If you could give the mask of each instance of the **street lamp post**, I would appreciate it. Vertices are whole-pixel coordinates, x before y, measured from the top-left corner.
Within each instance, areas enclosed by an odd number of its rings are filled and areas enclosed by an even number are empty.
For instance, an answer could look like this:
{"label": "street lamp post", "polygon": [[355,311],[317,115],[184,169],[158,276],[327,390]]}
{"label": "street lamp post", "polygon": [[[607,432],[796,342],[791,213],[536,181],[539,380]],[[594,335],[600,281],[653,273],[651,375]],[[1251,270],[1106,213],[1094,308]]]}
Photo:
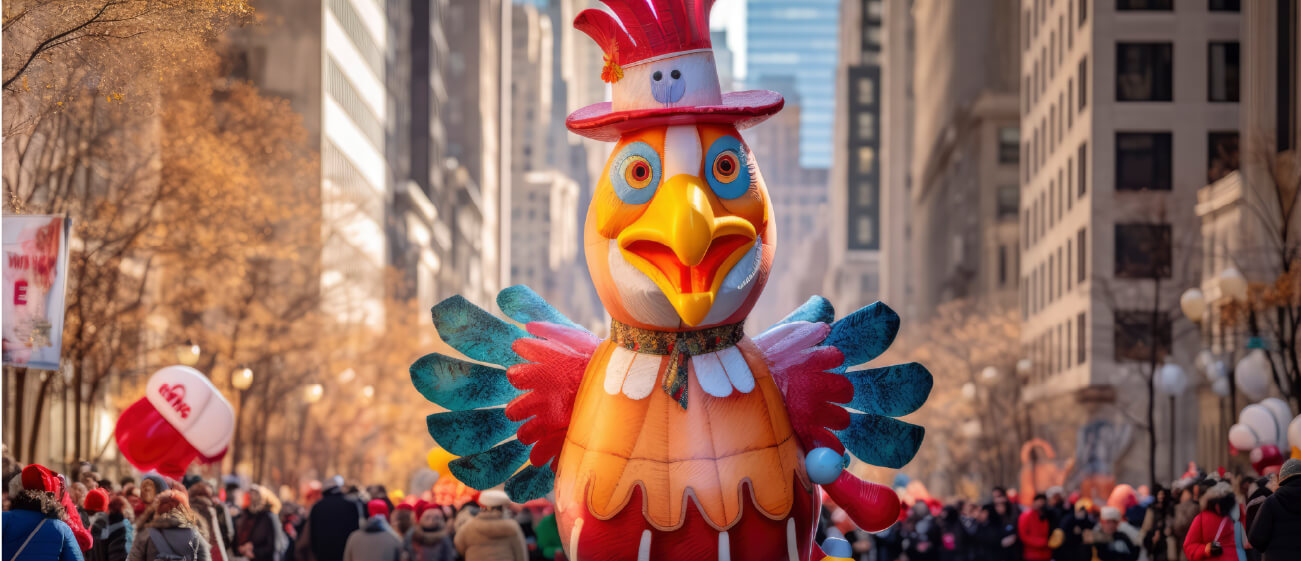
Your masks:
{"label": "street lamp post", "polygon": [[239,463],[242,453],[242,445],[239,439],[240,432],[242,428],[242,414],[246,392],[251,386],[253,382],[253,371],[246,366],[232,373],[231,384],[236,391],[236,422],[234,438],[232,444],[235,448],[232,454],[232,460],[231,473],[236,472],[239,468]]}

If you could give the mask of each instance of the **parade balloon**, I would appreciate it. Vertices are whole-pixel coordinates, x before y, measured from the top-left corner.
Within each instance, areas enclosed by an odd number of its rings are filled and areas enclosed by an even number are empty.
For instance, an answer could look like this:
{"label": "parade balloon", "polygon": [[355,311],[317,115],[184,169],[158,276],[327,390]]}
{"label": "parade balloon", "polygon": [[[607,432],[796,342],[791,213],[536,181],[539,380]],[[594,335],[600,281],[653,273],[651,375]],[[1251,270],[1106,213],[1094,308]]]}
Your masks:
{"label": "parade balloon", "polygon": [[722,92],[709,29],[712,0],[604,0],[609,10],[585,9],[573,21],[604,52],[601,73],[613,99],[577,109],[565,120],[569,130],[588,139],[614,143],[605,166],[594,178],[583,236],[588,273],[611,324],[605,339],[567,317],[526,286],[506,287],[495,301],[510,323],[459,295],[441,301],[431,314],[442,341],[473,361],[434,352],[411,365],[413,387],[444,410],[425,419],[432,439],[454,456],[446,467],[457,480],[482,491],[502,486],[512,502],[524,504],[550,494],[566,558],[587,561],[630,561],[652,559],[743,559],[747,561],[810,561],[824,558],[816,536],[824,491],[858,528],[880,532],[899,519],[900,498],[889,488],[834,468],[848,456],[882,468],[900,469],[911,461],[923,441],[924,428],[899,419],[919,409],[929,397],[933,376],[918,362],[858,369],[886,352],[899,331],[900,317],[880,301],[838,317],[829,299],[815,296],[768,329],[752,334],[745,329],[776,260],[777,222],[764,175],[742,132],[777,113],[785,102],[780,93],[763,90]]}
{"label": "parade balloon", "polygon": [[1258,439],[1251,429],[1244,425],[1240,424],[1233,424],[1229,430],[1228,437],[1231,445],[1234,449],[1242,451],[1249,451],[1255,448],[1258,443]]}
{"label": "parade balloon", "polygon": [[1293,456],[1301,460],[1301,416],[1298,416],[1290,422],[1288,430],[1288,439],[1290,446],[1293,451]]}
{"label": "parade balloon", "polygon": [[1272,443],[1277,444],[1281,449],[1287,449],[1288,441],[1286,432],[1289,424],[1294,416],[1290,406],[1280,398],[1274,397],[1263,399],[1259,404],[1269,410],[1274,419],[1276,428],[1278,426],[1276,441]]}
{"label": "parade balloon", "polygon": [[196,459],[204,463],[216,462],[225,455],[234,427],[234,413],[229,403],[202,373],[188,366],[170,366],[156,372],[147,382],[145,396],[128,407],[119,418],[115,428],[115,438],[120,452],[131,465],[142,471],[154,471],[179,480],[189,465]]}
{"label": "parade balloon", "polygon": [[1238,387],[1252,400],[1258,400],[1264,398],[1268,393],[1270,385],[1270,367],[1269,360],[1264,351],[1260,349],[1254,349],[1237,364],[1235,372]]}
{"label": "parade balloon", "polygon": [[1156,383],[1157,388],[1162,394],[1173,396],[1181,395],[1186,389],[1188,382],[1187,377],[1183,369],[1179,365],[1172,363],[1165,363],[1157,370]]}
{"label": "parade balloon", "polygon": [[433,447],[426,456],[428,467],[441,477],[450,476],[449,463],[457,457],[441,447]]}
{"label": "parade balloon", "polygon": [[1239,424],[1246,426],[1250,429],[1256,440],[1255,446],[1270,444],[1276,444],[1284,431],[1272,412],[1264,406],[1259,404],[1252,404],[1243,408],[1239,416]]}

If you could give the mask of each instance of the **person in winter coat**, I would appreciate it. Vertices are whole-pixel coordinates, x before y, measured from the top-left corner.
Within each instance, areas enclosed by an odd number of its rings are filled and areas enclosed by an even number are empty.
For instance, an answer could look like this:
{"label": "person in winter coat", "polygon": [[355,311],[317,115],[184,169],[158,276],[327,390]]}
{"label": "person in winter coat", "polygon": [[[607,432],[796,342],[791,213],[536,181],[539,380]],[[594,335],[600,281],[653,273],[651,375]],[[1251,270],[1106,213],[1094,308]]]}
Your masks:
{"label": "person in winter coat", "polygon": [[416,524],[415,509],[414,505],[407,503],[401,503],[396,506],[392,512],[392,520],[391,524],[398,535],[405,538]]}
{"label": "person in winter coat", "polygon": [[1238,561],[1245,558],[1245,553],[1242,549],[1245,545],[1244,532],[1240,521],[1243,513],[1230,484],[1226,482],[1220,482],[1202,493],[1201,500],[1203,511],[1195,517],[1191,524],[1183,545],[1184,555],[1191,561]]}
{"label": "person in winter coat", "polygon": [[157,496],[155,503],[155,516],[148,524],[142,527],[140,534],[135,538],[127,561],[152,561],[180,556],[187,561],[211,561],[210,547],[204,537],[198,519],[189,508],[186,494],[175,490],[167,490]]}
{"label": "person in winter coat", "polygon": [[1214,481],[1208,478],[1193,482],[1180,491],[1179,502],[1175,507],[1174,534],[1177,543],[1182,547],[1194,519],[1202,510],[1200,498],[1203,491],[1214,485]]}
{"label": "person in winter coat", "polygon": [[1257,480],[1254,485],[1254,489],[1250,492],[1247,499],[1244,524],[1248,531],[1253,527],[1253,522],[1261,507],[1267,499],[1273,492],[1273,480],[1269,477],[1262,477]]}
{"label": "person in winter coat", "polygon": [[407,536],[404,545],[409,561],[456,561],[457,553],[445,515],[438,507],[427,507],[420,512],[420,518]]}
{"label": "person in winter coat", "polygon": [[1047,497],[1043,494],[1039,494],[1034,497],[1032,508],[1022,513],[1018,520],[1018,536],[1022,544],[1022,558],[1026,561],[1051,561],[1052,551],[1048,544],[1051,532],[1050,519],[1047,509]]}
{"label": "person in winter coat", "polygon": [[995,561],[1015,561],[1015,547],[1003,547],[1002,541],[1009,536],[1015,537],[1014,525],[1005,524],[1002,518],[997,513],[995,507],[992,503],[983,506],[976,512],[975,527],[968,542],[972,559]]}
{"label": "person in winter coat", "polygon": [[65,509],[52,493],[39,490],[25,489],[10,496],[10,509],[0,516],[0,530],[2,534],[0,545],[4,561],[82,561],[81,550],[69,525],[63,521],[68,516]]}
{"label": "person in winter coat", "polygon": [[94,539],[94,546],[86,556],[88,561],[126,561],[133,546],[135,531],[131,518],[133,511],[129,503],[124,497],[118,496],[109,501],[105,518],[93,520],[91,529]]}
{"label": "person in winter coat", "polygon": [[1119,529],[1123,520],[1121,511],[1117,507],[1108,506],[1102,508],[1099,525],[1094,531],[1092,545],[1095,557],[1100,561],[1137,561],[1141,553],[1139,545],[1133,541],[1127,533]]}
{"label": "person in winter coat", "polygon": [[908,518],[903,522],[904,548],[905,554],[910,561],[939,561],[939,550],[942,539],[939,525],[929,508],[924,502],[918,501],[912,506]]}
{"label": "person in winter coat", "polygon": [[1254,548],[1262,552],[1264,561],[1280,561],[1301,559],[1301,460],[1293,458],[1284,463],[1280,471],[1278,488],[1264,503],[1257,514],[1249,533],[1249,541]]}
{"label": "person in winter coat", "polygon": [[344,479],[338,475],[329,480],[323,490],[321,499],[312,506],[302,532],[297,541],[296,554],[299,561],[342,561],[348,536],[359,528],[365,516],[365,507],[357,500],[345,494],[343,487]]}
{"label": "person in winter coat", "polygon": [[1148,508],[1140,529],[1143,541],[1143,548],[1148,552],[1148,561],[1179,561],[1179,549],[1176,544],[1173,534],[1174,516],[1174,504],[1167,489],[1157,485],[1153,502]]}
{"label": "person in winter coat", "polygon": [[964,527],[957,507],[953,505],[946,505],[943,509],[939,520],[940,532],[939,557],[940,561],[964,561],[968,547],[966,531]]}
{"label": "person in winter coat", "polygon": [[503,491],[491,490],[481,493],[479,502],[483,509],[455,533],[454,541],[457,551],[461,553],[466,561],[526,561],[528,557],[526,544],[522,530],[516,521],[504,515],[505,506],[509,504],[509,499]]}
{"label": "person in winter coat", "polygon": [[248,493],[249,506],[239,517],[236,523],[235,537],[232,546],[234,555],[245,557],[252,561],[281,561],[287,546],[287,540],[280,526],[278,515],[280,503],[277,497],[266,488],[254,485]]}
{"label": "person in winter coat", "polygon": [[1057,528],[1063,532],[1062,544],[1053,553],[1053,561],[1091,561],[1093,556],[1092,537],[1092,530],[1095,526],[1087,505],[1083,500],[1076,504],[1074,509],[1063,517]]}
{"label": "person in winter coat", "polygon": [[142,525],[147,524],[152,515],[146,515],[146,511],[152,504],[157,495],[163,491],[168,490],[168,487],[164,478],[157,474],[147,474],[142,477],[138,487],[139,493],[139,503],[134,505],[135,515],[135,520]]}
{"label": "person in winter coat", "polygon": [[62,520],[72,532],[82,552],[87,551],[92,547],[93,541],[90,532],[82,523],[77,511],[78,505],[73,503],[71,495],[67,491],[66,479],[62,475],[58,474],[39,464],[31,464],[22,469],[19,481],[24,489],[42,491],[52,493],[57,501],[62,505],[65,514]]}
{"label": "person in winter coat", "polygon": [[404,543],[387,521],[389,510],[386,500],[374,499],[367,503],[369,517],[364,525],[349,536],[345,544],[344,561],[402,561]]}
{"label": "person in winter coat", "polygon": [[205,482],[199,481],[189,487],[190,506],[195,515],[202,520],[207,531],[205,538],[210,546],[212,561],[227,561],[228,557],[226,548],[233,536],[233,525],[228,512],[223,506],[218,505],[213,496],[211,486]]}

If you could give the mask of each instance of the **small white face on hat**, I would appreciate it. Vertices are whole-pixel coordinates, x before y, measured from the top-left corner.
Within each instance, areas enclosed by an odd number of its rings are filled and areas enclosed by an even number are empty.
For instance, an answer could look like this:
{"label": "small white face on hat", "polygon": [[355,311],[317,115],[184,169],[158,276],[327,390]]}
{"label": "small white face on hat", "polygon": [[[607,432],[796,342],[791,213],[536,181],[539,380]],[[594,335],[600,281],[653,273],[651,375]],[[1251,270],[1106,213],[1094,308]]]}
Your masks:
{"label": "small white face on hat", "polygon": [[612,110],[617,111],[679,107],[716,106],[722,104],[722,94],[713,53],[708,49],[699,49],[650,58],[623,66],[624,76],[612,85]]}

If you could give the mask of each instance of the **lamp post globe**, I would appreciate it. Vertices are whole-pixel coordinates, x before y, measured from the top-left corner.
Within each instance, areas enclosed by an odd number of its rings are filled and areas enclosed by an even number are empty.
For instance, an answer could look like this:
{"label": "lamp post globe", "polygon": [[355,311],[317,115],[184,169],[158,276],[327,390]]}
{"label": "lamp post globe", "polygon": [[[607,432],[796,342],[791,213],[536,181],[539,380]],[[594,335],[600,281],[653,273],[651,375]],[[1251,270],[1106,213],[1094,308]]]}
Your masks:
{"label": "lamp post globe", "polygon": [[1194,323],[1200,323],[1204,317],[1206,309],[1206,300],[1201,290],[1197,288],[1190,288],[1181,295],[1180,302],[1181,309],[1187,319]]}
{"label": "lamp post globe", "polygon": [[253,381],[253,371],[247,367],[243,367],[235,372],[232,377],[232,386],[241,391],[249,389]]}

